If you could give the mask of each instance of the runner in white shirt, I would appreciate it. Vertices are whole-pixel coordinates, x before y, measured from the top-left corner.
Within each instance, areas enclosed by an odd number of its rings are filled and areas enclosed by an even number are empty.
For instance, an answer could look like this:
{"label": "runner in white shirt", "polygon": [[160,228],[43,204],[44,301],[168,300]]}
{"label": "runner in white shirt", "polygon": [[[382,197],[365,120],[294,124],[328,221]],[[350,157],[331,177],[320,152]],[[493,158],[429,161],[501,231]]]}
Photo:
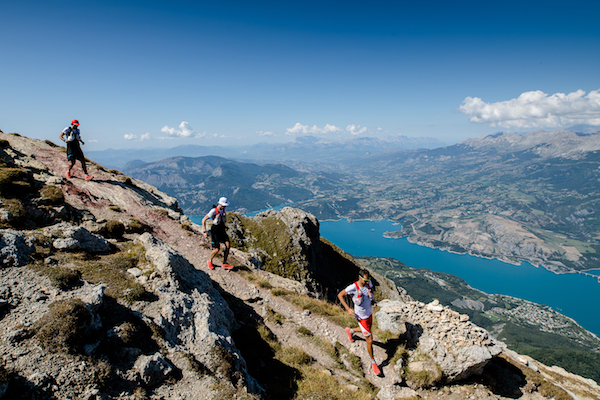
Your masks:
{"label": "runner in white shirt", "polygon": [[[343,306],[349,314],[354,316],[358,322],[359,326],[352,329],[348,327],[345,328],[350,342],[354,342],[353,333],[362,332],[365,337],[367,350],[371,360],[374,373],[379,376],[381,372],[377,364],[374,359],[373,352],[373,338],[371,330],[373,309],[372,308],[375,303],[373,293],[373,286],[369,272],[367,270],[361,269],[359,272],[359,279],[355,282],[347,287],[338,294],[338,298]],[[345,300],[346,295],[352,296],[354,305],[354,309],[350,308]]]}

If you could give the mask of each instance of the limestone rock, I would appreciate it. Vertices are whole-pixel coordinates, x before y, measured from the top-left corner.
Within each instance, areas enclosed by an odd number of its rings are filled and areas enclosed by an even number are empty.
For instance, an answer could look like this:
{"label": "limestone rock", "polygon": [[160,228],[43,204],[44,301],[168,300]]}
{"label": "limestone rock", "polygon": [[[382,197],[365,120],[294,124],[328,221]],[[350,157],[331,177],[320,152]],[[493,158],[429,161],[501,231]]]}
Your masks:
{"label": "limestone rock", "polygon": [[35,248],[34,246],[35,238],[31,237],[27,237],[22,233],[17,231],[11,230],[0,229],[0,267],[22,266],[30,262],[30,254],[34,252]]}
{"label": "limestone rock", "polygon": [[416,391],[408,387],[403,387],[396,385],[387,385],[382,388],[377,394],[377,400],[393,400],[409,398],[415,398],[419,395]]}
{"label": "limestone rock", "polygon": [[186,258],[172,248],[148,233],[144,233],[136,240],[146,248],[146,259],[152,263],[158,276],[150,282],[151,290],[159,297],[152,305],[144,309],[144,313],[166,332],[166,341],[189,353],[204,365],[213,370],[218,370],[223,361],[216,355],[221,349],[234,355],[234,368],[240,372],[251,391],[260,391],[259,387],[255,380],[248,374],[245,361],[231,339],[231,332],[236,323],[233,313],[221,295],[213,286],[210,277],[204,272],[195,269]]}
{"label": "limestone rock", "polygon": [[474,374],[480,374],[487,363],[504,349],[506,345],[491,338],[487,331],[462,318],[455,312],[435,302],[425,305],[419,302],[405,302],[385,300],[379,303],[381,309],[375,314],[380,327],[393,333],[402,333],[404,324],[404,333],[410,348],[416,348],[415,353],[422,353],[440,367],[444,380],[450,382],[464,379]]}
{"label": "limestone rock", "polygon": [[60,250],[78,250],[80,249],[92,253],[100,253],[109,251],[111,247],[110,243],[105,239],[97,235],[91,233],[86,229],[82,227],[76,227],[66,223],[61,223],[59,224],[45,228],[44,232],[47,236],[54,237],[59,237],[53,243],[54,247]]}
{"label": "limestone rock", "polygon": [[161,353],[156,353],[150,356],[142,355],[136,361],[134,365],[134,369],[139,375],[140,380],[146,385],[153,384],[159,384],[173,371],[173,367],[171,365],[164,357]]}

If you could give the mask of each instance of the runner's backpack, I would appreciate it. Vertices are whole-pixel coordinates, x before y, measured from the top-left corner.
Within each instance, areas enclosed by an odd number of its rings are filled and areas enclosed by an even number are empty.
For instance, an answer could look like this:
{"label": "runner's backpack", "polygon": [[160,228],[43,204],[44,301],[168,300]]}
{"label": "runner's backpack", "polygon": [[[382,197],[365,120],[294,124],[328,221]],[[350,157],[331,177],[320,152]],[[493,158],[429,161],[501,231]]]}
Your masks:
{"label": "runner's backpack", "polygon": [[[364,298],[361,292],[361,289],[359,285],[357,280],[354,284],[357,290],[357,294],[353,296],[353,303],[356,305],[360,305],[364,302]],[[368,295],[370,299],[371,301],[372,299],[372,291],[370,286],[370,282],[365,285],[368,291]]]}

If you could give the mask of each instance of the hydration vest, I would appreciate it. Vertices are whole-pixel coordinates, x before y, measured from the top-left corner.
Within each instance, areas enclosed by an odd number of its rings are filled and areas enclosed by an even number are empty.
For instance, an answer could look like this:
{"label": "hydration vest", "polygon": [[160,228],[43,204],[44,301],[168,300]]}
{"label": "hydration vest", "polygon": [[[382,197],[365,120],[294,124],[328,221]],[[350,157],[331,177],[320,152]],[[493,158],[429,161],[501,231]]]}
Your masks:
{"label": "hydration vest", "polygon": [[[362,292],[361,294],[361,289],[359,285],[357,280],[354,284],[357,289],[357,293],[353,297],[353,303],[357,305],[361,305],[364,300]],[[368,282],[365,286],[367,289],[370,300],[372,300],[372,292]]]}
{"label": "hydration vest", "polygon": [[73,129],[72,127],[69,127],[67,132],[65,133],[67,134],[66,139],[67,142],[72,142],[76,140],[80,132],[78,128]]}

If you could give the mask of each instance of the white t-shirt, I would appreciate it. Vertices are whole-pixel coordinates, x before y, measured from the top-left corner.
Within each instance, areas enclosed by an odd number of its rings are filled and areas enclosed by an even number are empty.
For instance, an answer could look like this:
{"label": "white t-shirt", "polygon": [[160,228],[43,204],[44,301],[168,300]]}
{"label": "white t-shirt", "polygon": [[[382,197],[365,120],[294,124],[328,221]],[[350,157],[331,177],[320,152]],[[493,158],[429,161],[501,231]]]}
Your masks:
{"label": "white t-shirt", "polygon": [[369,317],[373,312],[372,305],[374,298],[372,291],[373,286],[372,282],[368,281],[366,285],[360,288],[360,293],[357,289],[357,284],[353,283],[345,288],[346,293],[352,296],[353,301],[354,305],[354,311],[357,317],[361,319],[365,319]]}
{"label": "white t-shirt", "polygon": [[65,128],[62,132],[65,134],[65,138],[66,142],[71,142],[75,141],[80,138],[80,132],[78,128],[73,129],[71,126]]}
{"label": "white t-shirt", "polygon": [[211,220],[212,218],[213,225],[219,225],[223,224],[223,226],[226,222],[226,213],[225,209],[221,210],[220,210],[218,218],[217,215],[217,211],[216,207],[210,210],[207,214],[207,215]]}

